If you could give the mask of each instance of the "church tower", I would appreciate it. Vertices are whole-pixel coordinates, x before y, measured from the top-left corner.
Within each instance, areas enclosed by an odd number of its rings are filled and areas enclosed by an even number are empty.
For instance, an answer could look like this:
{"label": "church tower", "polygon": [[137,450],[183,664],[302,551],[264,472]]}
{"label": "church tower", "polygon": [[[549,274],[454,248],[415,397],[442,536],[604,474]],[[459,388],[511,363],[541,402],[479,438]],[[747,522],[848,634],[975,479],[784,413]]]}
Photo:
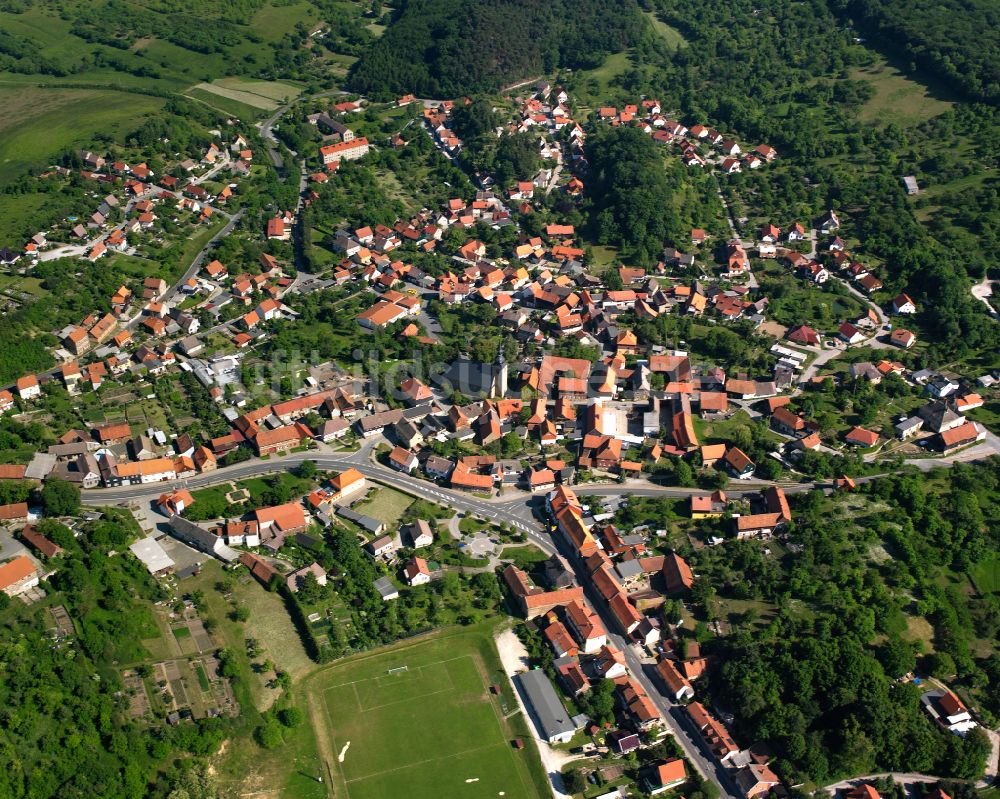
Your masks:
{"label": "church tower", "polygon": [[499,351],[493,364],[493,384],[492,388],[494,397],[503,398],[506,396],[508,388],[508,365],[501,350]]}

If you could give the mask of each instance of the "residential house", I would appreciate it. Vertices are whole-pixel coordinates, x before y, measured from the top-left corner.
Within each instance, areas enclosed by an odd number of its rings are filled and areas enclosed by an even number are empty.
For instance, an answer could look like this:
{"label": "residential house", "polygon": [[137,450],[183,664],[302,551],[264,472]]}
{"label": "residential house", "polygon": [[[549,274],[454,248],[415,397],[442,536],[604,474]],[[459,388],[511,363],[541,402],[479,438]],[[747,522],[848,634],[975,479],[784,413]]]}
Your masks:
{"label": "residential house", "polygon": [[412,473],[418,464],[416,455],[412,452],[401,447],[397,446],[390,452],[388,457],[389,465],[398,471],[408,473]]}
{"label": "residential house", "polygon": [[566,628],[571,632],[585,654],[593,654],[601,650],[607,643],[607,633],[598,616],[590,610],[581,601],[571,601],[564,607]]}
{"label": "residential house", "polygon": [[373,557],[378,558],[389,558],[394,553],[396,548],[393,538],[388,535],[382,535],[365,544],[366,551]]}
{"label": "residential house", "polygon": [[350,468],[331,479],[330,483],[332,491],[331,501],[336,503],[345,501],[356,496],[367,488],[367,481],[363,474],[354,468]]}
{"label": "residential house", "polygon": [[160,496],[158,500],[158,505],[165,514],[169,516],[182,513],[186,508],[191,506],[195,500],[189,491],[185,489],[179,489],[170,493],[166,493]]}
{"label": "residential house", "polygon": [[[721,517],[728,507],[727,497],[723,491],[718,490],[710,494],[694,495],[690,496],[690,513],[692,519],[715,518]],[[725,447],[721,445],[723,449],[723,455]]]}
{"label": "residential house", "polygon": [[891,332],[889,337],[890,343],[903,349],[908,349],[913,346],[916,341],[916,337],[914,333],[907,329],[903,328],[896,328]]}
{"label": "residential house", "polygon": [[253,519],[257,524],[262,543],[272,549],[279,549],[287,537],[306,530],[308,526],[308,521],[303,506],[297,502],[291,502],[282,505],[260,508],[253,512]]}
{"label": "residential house", "polygon": [[732,475],[738,479],[750,479],[753,475],[755,469],[755,465],[743,451],[735,447],[729,447],[726,451],[723,461]]}
{"label": "residential house", "polygon": [[16,389],[21,400],[26,401],[36,399],[41,396],[41,388],[38,379],[35,375],[29,375],[19,378],[16,382]]}
{"label": "residential house", "polygon": [[911,298],[904,293],[897,296],[892,302],[892,309],[895,314],[915,314],[917,311],[917,307]]}
{"label": "residential house", "polygon": [[16,597],[38,586],[40,579],[38,572],[31,559],[23,554],[9,561],[0,565],[0,591],[11,597]]}
{"label": "residential house", "polygon": [[693,702],[687,706],[687,712],[695,728],[701,736],[705,745],[715,758],[724,763],[731,759],[740,751],[727,728],[706,710],[700,702]]}
{"label": "residential house", "polygon": [[668,695],[677,702],[694,698],[694,689],[690,682],[677,668],[673,660],[663,657],[656,666],[656,671],[666,688]]}
{"label": "residential house", "polygon": [[408,561],[403,570],[403,576],[408,585],[413,586],[419,586],[430,582],[431,576],[427,563],[424,559],[414,556]]}
{"label": "residential house", "polygon": [[978,726],[964,703],[953,691],[946,689],[939,689],[926,696],[925,704],[930,714],[942,727],[963,737],[972,729]]}
{"label": "residential house", "polygon": [[406,529],[406,533],[409,544],[412,548],[420,548],[432,545],[434,540],[432,529],[430,524],[426,520],[419,519],[410,524]]}
{"label": "residential house", "polygon": [[684,783],[688,778],[684,760],[680,758],[674,758],[657,763],[643,772],[641,780],[642,786],[649,795],[654,796],[661,794]]}
{"label": "residential house", "polygon": [[878,433],[856,426],[849,431],[845,436],[845,441],[850,445],[866,448],[873,447],[878,443],[879,437]]}
{"label": "residential house", "polygon": [[755,799],[766,796],[772,792],[781,782],[766,763],[751,763],[736,771],[736,782],[746,799]]}
{"label": "residential house", "polygon": [[968,421],[957,427],[952,428],[939,434],[938,441],[942,453],[946,454],[981,440],[986,437],[986,429],[976,422]]}

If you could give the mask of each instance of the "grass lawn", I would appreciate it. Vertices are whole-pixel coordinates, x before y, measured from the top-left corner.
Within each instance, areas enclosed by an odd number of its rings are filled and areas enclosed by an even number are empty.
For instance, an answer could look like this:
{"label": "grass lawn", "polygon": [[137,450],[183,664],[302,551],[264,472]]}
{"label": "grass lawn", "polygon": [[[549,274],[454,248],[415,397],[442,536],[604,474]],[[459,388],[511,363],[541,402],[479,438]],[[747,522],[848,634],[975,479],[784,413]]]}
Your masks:
{"label": "grass lawn", "polygon": [[[696,424],[696,429],[703,444],[708,443],[728,443],[734,439],[736,430],[741,427],[749,427],[753,426],[753,421],[745,411],[740,409],[729,418],[704,422],[703,426]],[[783,441],[780,436],[769,431],[768,437],[776,443]]]}
{"label": "grass lawn", "polygon": [[261,97],[280,102],[296,97],[302,92],[302,88],[287,82],[256,80],[238,77],[229,77],[214,80],[212,85],[249,93]]}
{"label": "grass lawn", "polygon": [[[549,795],[546,779],[521,716],[504,720],[502,708],[514,706],[509,691],[497,699],[489,694],[488,686],[495,682],[509,686],[501,670],[492,639],[492,624],[471,628],[453,629],[351,659],[316,673],[304,683],[322,757],[333,778],[335,795],[361,799],[407,796],[411,799],[435,799],[440,796],[487,797],[541,797]],[[514,737],[526,738],[527,748],[517,751],[510,745]],[[388,670],[403,667],[406,671],[390,674]]]}
{"label": "grass lawn", "polygon": [[779,283],[780,289],[773,292],[768,314],[775,321],[787,327],[805,323],[823,332],[835,329],[843,320],[857,318],[866,311],[863,303],[851,294],[833,292],[798,279],[782,267],[771,261],[756,273],[762,282],[769,285]]}
{"label": "grass lawn", "polygon": [[906,615],[906,622],[907,628],[904,634],[905,638],[910,641],[921,641],[923,644],[923,651],[925,654],[934,652],[933,642],[934,636],[933,626],[923,617]]}
{"label": "grass lawn", "polygon": [[777,611],[777,606],[768,602],[756,600],[743,600],[731,598],[723,598],[715,601],[717,615],[733,625],[741,622],[747,613],[755,614],[756,618],[753,624],[758,629],[765,627],[775,616]]}
{"label": "grass lawn", "polygon": [[166,412],[157,400],[144,399],[126,406],[126,413],[127,421],[134,427],[144,429],[150,427],[162,430],[168,429]]}
{"label": "grass lawn", "polygon": [[[0,244],[6,244],[13,247],[21,246],[22,242],[12,240],[15,234],[10,230],[27,218],[34,218],[51,200],[45,192],[39,192],[32,194],[20,194],[0,195],[0,231],[4,231],[0,236]],[[5,275],[3,280],[8,281],[13,279]],[[5,284],[1,290],[6,290],[7,286]]]}
{"label": "grass lawn", "polygon": [[[19,299],[18,295],[23,293],[30,295],[36,299],[45,296],[48,292],[42,288],[40,279],[31,277],[16,275],[0,275],[0,292],[12,295]],[[35,195],[28,195],[28,197],[34,197]],[[42,195],[37,195],[38,196],[44,198]]]}
{"label": "grass lawn", "polygon": [[365,502],[355,506],[355,510],[384,522],[389,529],[396,527],[407,509],[413,503],[413,497],[393,489],[383,487],[376,490]]}
{"label": "grass lawn", "polygon": [[679,30],[661,20],[655,12],[651,11],[643,12],[653,27],[663,38],[669,48],[675,51],[688,44]]}
{"label": "grass lawn", "polygon": [[228,486],[215,486],[202,489],[194,490],[191,493],[195,501],[225,502],[225,495],[228,491]]}
{"label": "grass lawn", "polygon": [[235,593],[238,602],[250,610],[250,618],[245,626],[246,634],[259,640],[279,669],[286,671],[295,678],[301,677],[309,671],[314,665],[306,653],[298,633],[293,624],[284,603],[278,594],[269,592],[255,582],[247,582],[239,585]]}
{"label": "grass lawn", "polygon": [[142,640],[142,644],[149,654],[150,658],[154,662],[176,657],[180,654],[180,649],[178,644],[171,633],[163,615],[156,613],[154,617],[159,631],[158,637]]}
{"label": "grass lawn", "polygon": [[950,109],[953,104],[935,96],[928,87],[906,76],[902,72],[883,61],[869,68],[852,70],[851,79],[867,81],[875,90],[875,95],[860,108],[859,117],[862,121],[883,124],[893,122],[904,125],[925,121]]}
{"label": "grass lawn", "polygon": [[[297,727],[284,730],[284,743],[273,749],[262,749],[254,740],[240,739],[224,743],[215,764],[220,788],[219,797],[253,797],[257,799],[283,799],[288,796],[297,799],[327,799],[335,794],[328,793],[327,780],[320,784],[316,778],[322,769],[322,761],[319,756],[315,731],[309,723],[303,723]],[[292,691],[292,705],[305,708],[302,691],[296,686]]]}
{"label": "grass lawn", "polygon": [[0,86],[0,103],[8,110],[0,122],[0,182],[6,182],[27,169],[44,165],[64,150],[91,140],[97,132],[114,137],[118,134],[138,127],[145,115],[161,108],[165,99],[123,92],[94,89],[51,89],[24,86],[20,87]]}
{"label": "grass lawn", "polygon": [[588,77],[592,78],[598,81],[603,88],[607,89],[611,81],[615,78],[625,73],[628,68],[629,64],[628,54],[624,52],[610,54],[605,60],[602,66],[587,72]]}
{"label": "grass lawn", "polygon": [[521,569],[530,570],[533,564],[539,563],[547,559],[547,554],[536,546],[529,544],[521,546],[509,546],[504,548],[501,556],[503,560],[510,560]]}
{"label": "grass lawn", "polygon": [[610,266],[616,265],[620,262],[617,247],[596,245],[591,248],[593,257],[592,265],[594,274],[598,275]]}
{"label": "grass lawn", "polygon": [[258,709],[267,709],[273,702],[280,692],[266,686],[266,677],[252,675],[245,648],[245,641],[247,637],[258,639],[262,649],[260,661],[271,660],[279,670],[286,671],[295,679],[301,678],[315,665],[308,657],[280,596],[266,590],[243,570],[236,573],[238,578],[232,594],[236,604],[244,606],[251,612],[248,621],[242,624],[232,620],[230,616],[232,605],[216,590],[215,585],[223,576],[222,568],[218,562],[210,560],[204,563],[200,574],[184,581],[184,590],[192,592],[200,590],[204,596],[204,608],[201,618],[211,618],[217,625],[212,635],[222,639],[224,647],[230,650],[246,671],[246,682],[251,699]]}
{"label": "grass lawn", "polygon": [[179,263],[179,273],[171,277],[179,277],[189,266],[197,255],[207,244],[215,234],[225,226],[226,220],[217,214],[212,222],[206,226],[199,225],[192,230],[184,241]]}
{"label": "grass lawn", "polygon": [[255,12],[249,26],[261,36],[269,41],[277,41],[292,31],[299,22],[309,23],[317,18],[317,12],[311,3],[304,2],[285,5],[266,5]]}
{"label": "grass lawn", "polygon": [[210,683],[204,668],[200,663],[195,668],[195,673],[201,690],[206,692],[210,690]]}
{"label": "grass lawn", "polygon": [[256,506],[260,506],[263,494],[270,490],[270,481],[277,477],[283,485],[287,486],[293,496],[297,497],[306,494],[314,488],[314,482],[296,476],[288,472],[280,472],[275,475],[271,475],[266,478],[262,477],[250,478],[236,483],[237,488],[249,490],[251,497],[251,502]]}
{"label": "grass lawn", "polygon": [[1000,430],[1000,402],[996,401],[988,401],[982,407],[973,409],[967,413],[968,417],[987,426],[991,430]]}
{"label": "grass lawn", "polygon": [[994,593],[1000,593],[1000,556],[995,556],[977,564],[971,571],[969,575],[976,588],[981,594]]}

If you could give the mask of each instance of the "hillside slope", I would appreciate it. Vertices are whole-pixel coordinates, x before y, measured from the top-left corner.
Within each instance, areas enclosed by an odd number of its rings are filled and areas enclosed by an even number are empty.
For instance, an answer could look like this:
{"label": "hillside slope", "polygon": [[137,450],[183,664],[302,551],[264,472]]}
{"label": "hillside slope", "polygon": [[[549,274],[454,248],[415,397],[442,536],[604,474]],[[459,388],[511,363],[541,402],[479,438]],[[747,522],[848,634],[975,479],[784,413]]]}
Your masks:
{"label": "hillside slope", "polygon": [[971,99],[995,104],[1000,102],[1000,7],[992,0],[837,0],[830,6],[845,16],[850,16],[863,32],[874,40],[877,47],[891,51],[910,65],[926,70],[948,84],[958,88]]}
{"label": "hillside slope", "polygon": [[386,33],[355,66],[350,76],[351,88],[367,95],[383,98],[409,92],[425,97],[449,98],[462,94],[496,90],[508,83],[549,72],[559,66],[593,66],[607,53],[623,50],[635,42],[645,25],[633,0],[413,0],[404,4]]}

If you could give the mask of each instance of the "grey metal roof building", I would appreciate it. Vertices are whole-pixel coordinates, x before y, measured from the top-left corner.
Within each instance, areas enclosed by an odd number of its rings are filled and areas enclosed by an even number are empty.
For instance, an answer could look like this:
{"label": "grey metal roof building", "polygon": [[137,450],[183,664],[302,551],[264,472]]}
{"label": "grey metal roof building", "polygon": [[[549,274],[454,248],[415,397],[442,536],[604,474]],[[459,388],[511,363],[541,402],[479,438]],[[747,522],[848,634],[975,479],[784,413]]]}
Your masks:
{"label": "grey metal roof building", "polygon": [[348,507],[341,506],[337,508],[336,514],[360,526],[369,532],[377,535],[382,533],[385,528],[384,522],[367,515],[359,513]]}
{"label": "grey metal roof building", "polygon": [[173,569],[175,564],[153,535],[138,540],[129,547],[132,552],[153,575],[164,574]]}
{"label": "grey metal roof building", "polygon": [[515,676],[514,681],[522,696],[541,738],[550,743],[568,742],[574,735],[576,728],[569,715],[544,671],[540,670],[532,670]]}
{"label": "grey metal roof building", "polygon": [[197,549],[227,562],[231,562],[239,558],[239,552],[229,547],[220,537],[192,522],[178,515],[173,515],[169,521],[169,526],[174,537]]}

